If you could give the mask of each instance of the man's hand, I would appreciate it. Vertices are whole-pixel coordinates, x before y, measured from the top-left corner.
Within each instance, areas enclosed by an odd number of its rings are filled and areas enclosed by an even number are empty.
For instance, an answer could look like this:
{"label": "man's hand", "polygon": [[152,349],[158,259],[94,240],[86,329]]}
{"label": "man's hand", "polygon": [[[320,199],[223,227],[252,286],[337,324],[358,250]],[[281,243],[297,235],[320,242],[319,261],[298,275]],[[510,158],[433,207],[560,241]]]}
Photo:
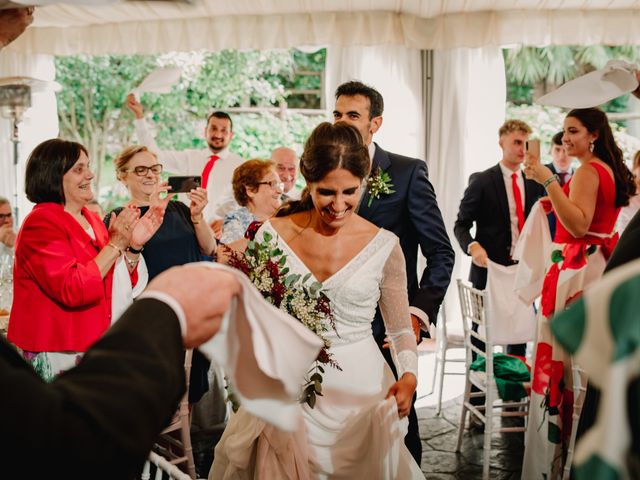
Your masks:
{"label": "man's hand", "polygon": [[141,103],[136,99],[134,94],[130,93],[127,97],[126,105],[133,113],[136,119],[144,119],[143,111],[143,107]]}
{"label": "man's hand", "polygon": [[240,284],[232,274],[215,270],[201,265],[185,265],[167,270],[154,278],[146,288],[150,291],[156,291],[165,293],[175,299],[180,305],[184,311],[187,323],[187,331],[183,341],[185,348],[195,348],[210,339],[219,330],[223,314],[228,310],[232,297],[240,293]]}
{"label": "man's hand", "polygon": [[487,268],[488,256],[486,250],[478,243],[471,245],[470,252],[472,258],[472,262],[476,265],[480,267]]}
{"label": "man's hand", "polygon": [[412,327],[414,335],[415,335],[416,339],[416,344],[420,344],[421,340],[421,327],[422,321],[415,315],[411,314]]}
{"label": "man's hand", "polygon": [[27,7],[25,8],[21,8],[0,10],[0,48],[6,46],[22,34],[33,21],[33,17],[34,7]]}

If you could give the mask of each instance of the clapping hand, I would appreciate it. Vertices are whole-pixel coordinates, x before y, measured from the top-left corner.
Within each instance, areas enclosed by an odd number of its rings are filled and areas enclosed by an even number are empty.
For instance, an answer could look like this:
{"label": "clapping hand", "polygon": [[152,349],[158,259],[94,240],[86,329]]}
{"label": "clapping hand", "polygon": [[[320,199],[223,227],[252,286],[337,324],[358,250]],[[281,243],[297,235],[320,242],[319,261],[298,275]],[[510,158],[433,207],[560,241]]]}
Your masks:
{"label": "clapping hand", "polygon": [[132,234],[130,244],[132,248],[139,249],[146,244],[149,239],[155,234],[163,222],[165,210],[162,206],[156,205],[152,205],[148,210],[143,217],[140,218],[136,224]]}
{"label": "clapping hand", "polygon": [[130,244],[133,232],[136,227],[139,220],[140,212],[138,208],[134,206],[126,206],[117,216],[112,212],[110,216],[108,229],[109,233],[109,242],[115,245],[123,252]]}
{"label": "clapping hand", "polygon": [[413,398],[417,385],[417,380],[414,374],[406,372],[396,383],[394,383],[388,391],[386,398],[393,396],[395,397],[398,408],[399,419],[408,416],[413,402]]}
{"label": "clapping hand", "polygon": [[143,119],[143,109],[142,104],[138,101],[133,93],[130,93],[126,99],[126,105],[133,113],[136,119]]}

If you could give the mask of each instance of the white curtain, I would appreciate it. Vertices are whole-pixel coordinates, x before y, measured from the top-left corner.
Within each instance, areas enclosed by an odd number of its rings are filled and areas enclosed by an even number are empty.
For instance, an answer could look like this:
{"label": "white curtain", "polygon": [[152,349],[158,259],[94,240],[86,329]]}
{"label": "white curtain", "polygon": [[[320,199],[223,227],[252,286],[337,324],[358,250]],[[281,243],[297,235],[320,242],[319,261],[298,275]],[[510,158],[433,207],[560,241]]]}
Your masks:
{"label": "white curtain", "polygon": [[502,155],[498,145],[498,129],[504,121],[506,93],[505,71],[501,49],[488,47],[475,49],[458,49],[435,51],[433,55],[433,80],[429,127],[428,161],[431,180],[438,196],[438,200],[450,238],[456,252],[456,263],[446,301],[446,318],[450,321],[458,321],[460,314],[455,278],[468,278],[469,257],[461,251],[453,233],[453,226],[457,215],[459,204],[471,173],[481,171],[498,162]]}
{"label": "white curtain", "polygon": [[338,85],[348,80],[359,80],[377,89],[383,97],[385,106],[382,127],[374,137],[374,141],[386,150],[405,155],[424,159],[424,127],[422,111],[422,76],[420,51],[400,46],[387,45],[366,47],[328,47],[326,68],[327,74],[326,109],[332,112],[335,102],[334,92]]}
{"label": "white curtain", "polygon": [[[24,194],[24,172],[26,159],[35,146],[46,139],[58,136],[58,120],[55,94],[50,90],[32,93],[32,106],[26,113],[23,120],[19,125],[19,160],[17,173],[14,168],[13,145],[11,141],[11,121],[0,117],[0,173],[0,195],[8,198],[14,206],[14,195],[16,188],[16,182],[15,175],[17,174],[19,219],[14,219],[16,226],[32,208],[32,204],[27,200]],[[13,77],[29,77],[47,81],[54,81],[55,73],[53,57],[48,55],[25,55],[2,51],[0,55],[0,78]]]}

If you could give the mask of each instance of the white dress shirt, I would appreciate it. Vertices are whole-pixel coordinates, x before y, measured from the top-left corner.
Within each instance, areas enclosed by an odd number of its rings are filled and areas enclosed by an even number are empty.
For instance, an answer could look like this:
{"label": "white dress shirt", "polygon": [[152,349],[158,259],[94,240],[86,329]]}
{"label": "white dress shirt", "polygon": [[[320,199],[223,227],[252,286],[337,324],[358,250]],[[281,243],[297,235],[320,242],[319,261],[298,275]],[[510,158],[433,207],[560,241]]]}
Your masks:
{"label": "white dress shirt", "polygon": [[523,210],[524,212],[525,204],[525,189],[524,180],[521,170],[514,172],[500,163],[500,168],[502,172],[506,190],[509,210],[509,214],[512,240],[511,241],[510,255],[512,258],[516,244],[520,234],[518,227],[518,220],[516,210],[515,198],[512,185],[512,174],[517,173],[517,184],[520,190],[520,193]]}
{"label": "white dress shirt", "polygon": [[[184,175],[201,175],[205,166],[213,153],[208,149],[187,149],[182,151],[160,150],[150,132],[144,119],[135,119],[135,129],[139,142],[157,155],[158,162],[162,164],[165,170],[175,174]],[[215,163],[209,176],[207,188],[208,198],[208,203],[204,211],[205,220],[209,223],[214,220],[223,217],[216,213],[219,205],[223,200],[232,196],[232,181],[233,171],[245,161],[240,157],[226,148],[215,154],[220,157]],[[189,203],[185,195],[180,195],[180,199],[188,205]]]}

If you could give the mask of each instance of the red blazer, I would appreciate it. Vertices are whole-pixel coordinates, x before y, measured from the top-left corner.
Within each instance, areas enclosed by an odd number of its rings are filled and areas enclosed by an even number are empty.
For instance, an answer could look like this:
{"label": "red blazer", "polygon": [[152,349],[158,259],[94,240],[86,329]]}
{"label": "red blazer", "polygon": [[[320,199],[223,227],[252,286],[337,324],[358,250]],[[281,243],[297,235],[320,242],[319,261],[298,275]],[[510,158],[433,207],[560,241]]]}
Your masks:
{"label": "red blazer", "polygon": [[72,351],[83,352],[103,334],[111,323],[111,294],[112,270],[103,280],[94,259],[108,241],[108,232],[99,217],[85,208],[81,211],[95,232],[96,240],[92,240],[77,221],[63,209],[63,205],[52,203],[43,203],[35,206],[22,225],[16,240],[14,266],[14,295],[8,331],[8,339],[23,350],[38,352]]}

